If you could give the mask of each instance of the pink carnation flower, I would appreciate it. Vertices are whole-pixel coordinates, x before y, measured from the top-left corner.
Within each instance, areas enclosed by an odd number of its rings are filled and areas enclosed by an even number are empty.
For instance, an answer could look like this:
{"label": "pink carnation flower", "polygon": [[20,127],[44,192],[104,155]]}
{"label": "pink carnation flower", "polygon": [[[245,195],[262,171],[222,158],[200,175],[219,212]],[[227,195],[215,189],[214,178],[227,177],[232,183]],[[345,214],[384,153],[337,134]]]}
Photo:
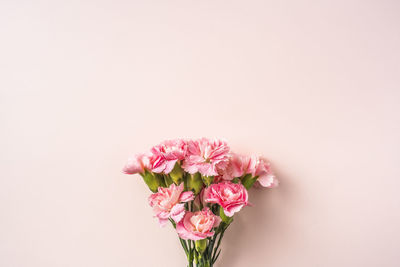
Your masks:
{"label": "pink carnation flower", "polygon": [[228,165],[225,169],[226,170],[222,170],[222,176],[224,180],[231,180],[234,178],[243,176],[245,174],[251,174],[255,172],[256,168],[257,157],[255,156],[248,156],[240,155],[235,153],[231,153]]}
{"label": "pink carnation flower", "polygon": [[257,182],[262,186],[268,188],[273,188],[278,186],[279,182],[273,172],[271,168],[270,163],[268,160],[261,158],[257,157],[257,161],[256,162],[255,167],[252,173],[253,176],[258,176]]}
{"label": "pink carnation flower", "polygon": [[144,173],[145,169],[151,169],[149,154],[137,154],[129,158],[126,164],[123,169],[123,173],[129,174]]}
{"label": "pink carnation flower", "polygon": [[213,228],[218,227],[221,221],[220,217],[214,215],[210,209],[207,207],[201,211],[193,212],[187,212],[182,220],[176,225],[176,230],[181,239],[189,240],[199,240],[204,239],[208,237],[212,237],[214,235]]}
{"label": "pink carnation flower", "polygon": [[171,172],[174,167],[176,162],[184,159],[186,155],[187,148],[186,141],[179,139],[174,140],[168,140],[152,148],[151,151],[152,157],[151,155],[150,162],[152,171],[156,173],[163,173],[167,174]]}
{"label": "pink carnation flower", "polygon": [[243,207],[248,205],[248,193],[245,187],[241,183],[237,184],[226,181],[215,184],[212,184],[208,187],[204,189],[203,198],[205,203],[216,203],[223,208],[224,212],[227,216],[232,217],[235,213],[240,211]]}
{"label": "pink carnation flower", "polygon": [[149,203],[153,210],[156,216],[159,220],[160,225],[163,226],[167,223],[168,219],[171,218],[177,223],[182,220],[185,213],[185,208],[183,203],[188,202],[194,199],[194,195],[192,191],[183,192],[184,188],[182,183],[178,186],[172,184],[167,188],[159,187],[157,193],[150,195],[149,199]]}
{"label": "pink carnation flower", "polygon": [[233,178],[240,177],[246,174],[250,174],[254,177],[258,176],[257,180],[260,185],[264,187],[270,188],[278,186],[278,181],[271,168],[269,161],[263,158],[256,156],[247,156],[231,153],[231,155],[228,166],[222,171],[222,176],[224,180],[232,180]]}
{"label": "pink carnation flower", "polygon": [[226,142],[218,139],[210,140],[206,138],[201,139],[192,141],[188,141],[188,153],[183,164],[183,168],[188,172],[192,174],[199,172],[205,176],[213,176],[218,175],[218,168],[224,168],[227,164],[229,159],[228,155],[229,147]]}

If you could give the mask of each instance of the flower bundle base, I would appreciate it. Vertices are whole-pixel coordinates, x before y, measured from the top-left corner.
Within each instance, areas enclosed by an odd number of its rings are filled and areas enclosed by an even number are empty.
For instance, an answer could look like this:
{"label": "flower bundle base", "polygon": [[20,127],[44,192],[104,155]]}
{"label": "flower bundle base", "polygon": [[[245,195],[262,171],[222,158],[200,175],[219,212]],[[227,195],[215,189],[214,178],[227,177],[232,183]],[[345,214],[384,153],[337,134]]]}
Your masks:
{"label": "flower bundle base", "polygon": [[276,187],[278,182],[270,167],[270,163],[262,157],[240,155],[232,152],[225,140],[201,138],[196,140],[167,140],[155,146],[145,153],[135,155],[129,159],[123,170],[127,174],[140,174],[152,193],[149,197],[149,204],[153,209],[154,214],[162,227],[171,222],[176,231],[187,258],[189,267],[213,267],[221,252],[220,246],[225,232],[234,219],[234,215],[244,207],[249,205],[248,198],[248,190],[255,185],[268,188]]}

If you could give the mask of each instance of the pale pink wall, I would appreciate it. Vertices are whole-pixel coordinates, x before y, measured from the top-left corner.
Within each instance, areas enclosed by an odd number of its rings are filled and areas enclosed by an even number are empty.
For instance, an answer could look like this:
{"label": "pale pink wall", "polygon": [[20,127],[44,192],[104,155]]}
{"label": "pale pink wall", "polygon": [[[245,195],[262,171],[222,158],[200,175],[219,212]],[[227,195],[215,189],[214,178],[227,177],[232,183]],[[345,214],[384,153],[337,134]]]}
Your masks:
{"label": "pale pink wall", "polygon": [[0,4],[0,215],[0,267],[73,267],[184,266],[184,255],[172,228],[160,229],[146,201],[149,193],[139,178],[124,175],[119,171],[130,153],[142,151],[165,138],[213,136],[226,138],[237,151],[261,153],[271,158],[283,185],[277,190],[251,192],[251,201],[256,205],[239,214],[226,236],[219,267],[311,267],[400,266],[400,165],[400,106],[400,5],[398,1],[182,1],[38,1],[4,0]]}

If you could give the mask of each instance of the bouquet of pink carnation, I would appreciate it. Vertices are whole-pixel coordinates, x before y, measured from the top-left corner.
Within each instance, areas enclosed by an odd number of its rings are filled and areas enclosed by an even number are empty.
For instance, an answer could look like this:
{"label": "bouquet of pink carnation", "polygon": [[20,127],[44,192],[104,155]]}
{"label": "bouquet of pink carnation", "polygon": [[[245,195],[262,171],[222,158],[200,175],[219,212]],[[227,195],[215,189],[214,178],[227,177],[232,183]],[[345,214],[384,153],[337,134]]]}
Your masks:
{"label": "bouquet of pink carnation", "polygon": [[169,220],[176,230],[181,244],[186,254],[189,267],[212,267],[220,255],[219,247],[225,231],[233,221],[234,214],[238,212],[244,207],[249,205],[248,198],[248,191],[255,183],[268,188],[276,187],[278,183],[268,161],[256,156],[244,156],[233,153],[226,142],[221,140],[204,138],[196,140],[168,140],[154,147],[148,152],[136,155],[129,159],[123,170],[126,174],[140,174],[152,193],[149,198],[149,203],[158,219],[161,226],[165,226]]}

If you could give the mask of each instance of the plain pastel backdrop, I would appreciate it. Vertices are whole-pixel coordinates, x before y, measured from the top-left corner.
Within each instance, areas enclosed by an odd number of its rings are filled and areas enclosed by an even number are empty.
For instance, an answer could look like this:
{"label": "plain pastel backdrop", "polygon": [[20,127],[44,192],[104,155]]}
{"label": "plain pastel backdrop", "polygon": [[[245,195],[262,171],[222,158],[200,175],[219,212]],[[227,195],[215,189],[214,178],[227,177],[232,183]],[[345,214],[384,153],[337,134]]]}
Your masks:
{"label": "plain pastel backdrop", "polygon": [[179,137],[219,137],[227,139],[235,151],[265,155],[271,160],[282,185],[274,190],[252,190],[250,198],[255,207],[247,207],[235,217],[235,221],[227,233],[218,267],[353,267],[400,267],[400,163],[400,2],[395,0],[281,1],[221,1],[217,0],[145,1],[125,0],[99,1],[1,0],[0,8],[0,267],[72,267],[185,266],[184,254],[172,227],[160,229],[147,202],[149,192],[139,176],[123,175],[120,170],[130,154],[140,152],[165,139]]}

